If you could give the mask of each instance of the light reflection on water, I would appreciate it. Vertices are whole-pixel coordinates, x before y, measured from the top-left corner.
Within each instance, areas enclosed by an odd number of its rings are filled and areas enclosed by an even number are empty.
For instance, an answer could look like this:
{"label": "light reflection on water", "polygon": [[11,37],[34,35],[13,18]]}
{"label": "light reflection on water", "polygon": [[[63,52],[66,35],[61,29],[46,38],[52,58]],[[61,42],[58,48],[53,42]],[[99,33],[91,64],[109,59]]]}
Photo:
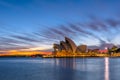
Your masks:
{"label": "light reflection on water", "polygon": [[35,80],[119,80],[119,79],[120,73],[119,75],[120,69],[120,59],[118,58],[0,58],[0,80]]}
{"label": "light reflection on water", "polygon": [[109,80],[109,58],[107,56],[105,59],[105,80]]}

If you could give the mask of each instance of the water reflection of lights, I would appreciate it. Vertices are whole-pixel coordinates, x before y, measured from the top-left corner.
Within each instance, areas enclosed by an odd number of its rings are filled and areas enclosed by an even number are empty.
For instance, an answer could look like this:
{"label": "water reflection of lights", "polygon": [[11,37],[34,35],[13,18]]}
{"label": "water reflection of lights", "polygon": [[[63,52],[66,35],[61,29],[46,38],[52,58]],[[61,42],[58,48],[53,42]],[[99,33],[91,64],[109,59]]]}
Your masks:
{"label": "water reflection of lights", "polygon": [[107,56],[105,59],[105,74],[104,77],[105,75],[105,80],[109,80],[109,58]]}
{"label": "water reflection of lights", "polygon": [[63,58],[59,59],[56,59],[55,62],[56,66],[60,66],[60,67],[72,69],[76,69],[76,61],[75,60],[77,59],[73,58]]}

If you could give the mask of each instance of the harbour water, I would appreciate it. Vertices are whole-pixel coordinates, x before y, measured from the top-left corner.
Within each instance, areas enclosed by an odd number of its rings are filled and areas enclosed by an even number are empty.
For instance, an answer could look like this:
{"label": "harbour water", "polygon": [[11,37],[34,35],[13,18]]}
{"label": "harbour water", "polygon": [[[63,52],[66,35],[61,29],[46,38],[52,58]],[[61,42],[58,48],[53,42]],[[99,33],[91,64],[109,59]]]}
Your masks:
{"label": "harbour water", "polygon": [[109,58],[105,57],[107,58],[0,58],[0,80],[120,80],[119,78],[120,76],[120,58]]}

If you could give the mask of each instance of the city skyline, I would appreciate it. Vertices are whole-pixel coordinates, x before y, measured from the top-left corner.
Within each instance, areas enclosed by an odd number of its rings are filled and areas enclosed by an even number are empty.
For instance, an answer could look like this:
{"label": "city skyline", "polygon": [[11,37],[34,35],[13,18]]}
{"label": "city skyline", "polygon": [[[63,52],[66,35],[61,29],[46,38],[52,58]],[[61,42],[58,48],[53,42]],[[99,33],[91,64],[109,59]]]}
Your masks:
{"label": "city skyline", "polygon": [[103,49],[104,47],[108,47],[112,45],[116,45],[119,46],[120,44],[119,39],[120,41],[120,32],[119,34],[120,28],[119,29],[120,23],[120,17],[119,13],[120,13],[119,9],[120,1],[116,0],[64,0],[39,0],[41,1],[35,0],[1,0],[0,3],[0,14],[1,12],[0,19],[0,32],[1,30],[0,37],[0,50],[1,52],[6,51],[17,50],[24,51],[28,50],[32,51],[34,50],[47,51],[51,51],[53,43],[57,43],[62,40],[63,40],[65,36],[66,36],[72,39],[76,44],[78,46],[82,44],[86,44],[92,48],[98,48]]}

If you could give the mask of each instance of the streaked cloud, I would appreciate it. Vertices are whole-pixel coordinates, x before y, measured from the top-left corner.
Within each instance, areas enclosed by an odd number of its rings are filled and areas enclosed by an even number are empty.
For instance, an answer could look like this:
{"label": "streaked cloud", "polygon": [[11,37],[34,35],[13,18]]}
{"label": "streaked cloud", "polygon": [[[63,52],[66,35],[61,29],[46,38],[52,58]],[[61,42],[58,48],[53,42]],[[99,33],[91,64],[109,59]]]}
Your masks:
{"label": "streaked cloud", "polygon": [[[92,48],[102,48],[106,46],[110,46],[114,44],[119,45],[120,45],[119,41],[120,33],[119,34],[120,28],[119,29],[120,24],[120,20],[112,18],[113,19],[100,19],[96,17],[94,18],[89,18],[91,19],[87,22],[83,22],[71,23],[70,22],[65,24],[61,24],[56,26],[48,26],[43,29],[36,27],[35,27],[36,29],[37,30],[30,33],[26,33],[28,32],[21,33],[11,32],[9,31],[9,34],[6,36],[1,36],[0,39],[0,50],[7,50],[5,51],[12,50],[47,50],[52,50],[52,45],[53,43],[57,43],[62,40],[64,40],[65,35],[66,36],[69,37],[74,40],[77,45],[84,44],[85,44],[91,47]],[[10,30],[5,28],[4,30],[8,30]]]}
{"label": "streaked cloud", "polygon": [[120,1],[116,0],[117,1],[110,0],[112,1],[100,0],[95,0],[97,1],[91,0],[62,0],[63,1],[55,0],[50,1],[48,0],[0,0],[0,14],[1,12],[0,19],[0,50],[6,50],[4,51],[13,50],[51,50],[53,42],[54,43],[59,43],[59,41],[64,40],[65,35],[66,36],[74,40],[77,45],[84,44],[88,45],[91,47],[101,48],[105,46],[110,46],[114,44],[119,45],[120,29],[120,17],[119,13],[120,13],[119,9]]}

